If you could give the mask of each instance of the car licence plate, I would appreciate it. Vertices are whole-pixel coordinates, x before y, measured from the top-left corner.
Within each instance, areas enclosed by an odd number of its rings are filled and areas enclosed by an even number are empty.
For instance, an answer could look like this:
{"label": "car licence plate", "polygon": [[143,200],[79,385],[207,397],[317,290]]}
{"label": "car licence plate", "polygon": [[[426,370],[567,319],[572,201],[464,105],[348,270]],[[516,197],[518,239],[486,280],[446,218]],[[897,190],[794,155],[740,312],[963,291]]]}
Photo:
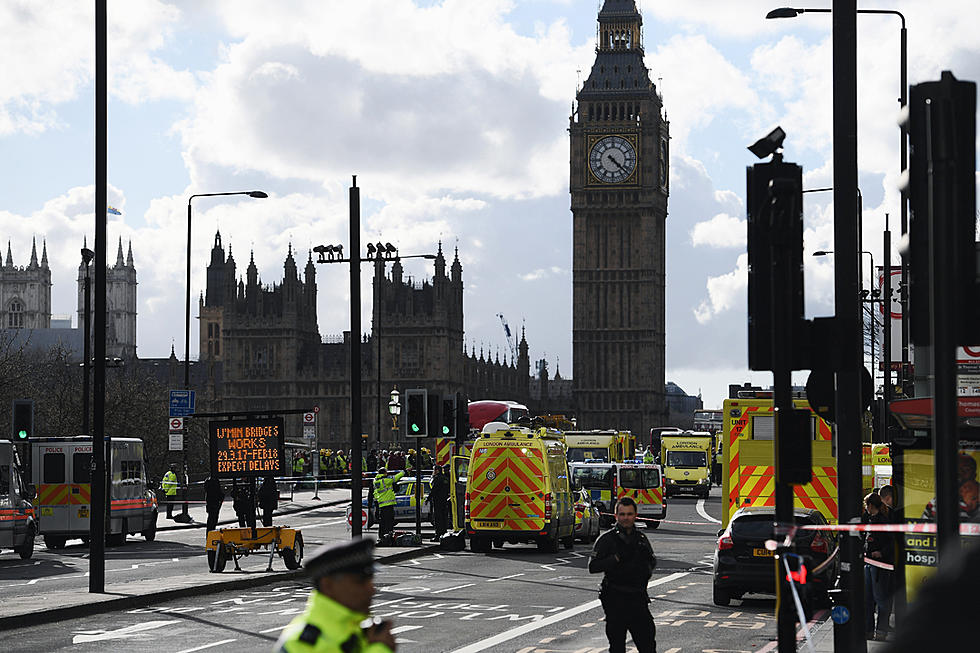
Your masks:
{"label": "car licence plate", "polygon": [[475,526],[482,528],[500,528],[503,522],[498,520],[479,520],[475,522]]}
{"label": "car licence plate", "polygon": [[753,556],[764,557],[774,557],[774,552],[768,549],[764,548],[753,548]]}

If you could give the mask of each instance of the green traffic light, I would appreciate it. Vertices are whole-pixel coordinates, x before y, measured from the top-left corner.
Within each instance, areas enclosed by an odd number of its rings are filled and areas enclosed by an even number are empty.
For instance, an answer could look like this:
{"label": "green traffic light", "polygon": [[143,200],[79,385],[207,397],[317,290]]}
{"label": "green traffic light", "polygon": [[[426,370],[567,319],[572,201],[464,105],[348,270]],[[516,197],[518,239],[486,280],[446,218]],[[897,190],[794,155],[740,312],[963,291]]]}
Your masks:
{"label": "green traffic light", "polygon": [[444,425],[442,428],[442,431],[444,435],[448,435],[450,431],[449,427]]}
{"label": "green traffic light", "polygon": [[18,438],[21,439],[25,439],[29,436],[26,430],[21,430],[19,431],[18,432]]}
{"label": "green traffic light", "polygon": [[411,424],[411,428],[414,433],[418,433],[420,431],[420,427],[416,424]]}

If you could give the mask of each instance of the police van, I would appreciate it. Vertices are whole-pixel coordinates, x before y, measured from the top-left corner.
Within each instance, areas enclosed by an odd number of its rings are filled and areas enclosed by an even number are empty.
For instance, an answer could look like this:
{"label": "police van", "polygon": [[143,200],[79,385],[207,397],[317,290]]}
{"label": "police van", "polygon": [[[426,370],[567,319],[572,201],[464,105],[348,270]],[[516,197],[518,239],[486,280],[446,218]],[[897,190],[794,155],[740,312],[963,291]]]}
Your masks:
{"label": "police van", "polygon": [[573,463],[569,465],[573,488],[587,490],[600,512],[600,525],[607,526],[615,522],[614,510],[616,502],[624,496],[634,499],[637,504],[638,518],[650,528],[655,529],[667,515],[667,504],[665,500],[664,479],[660,465],[643,463],[635,460],[618,463]]}
{"label": "police van", "polygon": [[[49,549],[61,549],[70,538],[88,541],[91,498],[92,437],[87,436],[39,438],[31,441],[32,463],[32,480],[36,490],[35,506],[40,530]],[[147,488],[143,441],[136,438],[112,438],[107,451],[107,467],[112,475],[109,496],[111,509],[108,521],[107,542],[114,545],[124,544],[127,534],[142,534],[148,542],[155,538],[158,508],[155,494]]]}
{"label": "police van", "polygon": [[37,526],[31,501],[32,491],[25,481],[16,448],[10,440],[0,440],[0,549],[10,549],[19,554],[23,560],[32,557]]}

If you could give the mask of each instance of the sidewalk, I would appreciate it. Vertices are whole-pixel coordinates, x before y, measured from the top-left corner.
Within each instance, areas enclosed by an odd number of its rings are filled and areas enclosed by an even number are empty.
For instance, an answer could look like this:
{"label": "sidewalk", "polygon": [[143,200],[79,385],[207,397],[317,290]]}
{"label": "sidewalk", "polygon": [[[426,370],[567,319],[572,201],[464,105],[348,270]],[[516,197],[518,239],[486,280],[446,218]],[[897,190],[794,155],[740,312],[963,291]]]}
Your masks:
{"label": "sidewalk", "polygon": [[[279,506],[273,513],[277,516],[291,514],[322,507],[349,504],[351,500],[351,490],[347,488],[327,488],[321,487],[317,493],[306,489],[295,491],[290,499],[287,493],[279,502]],[[167,519],[165,503],[160,505],[157,526],[158,532],[192,528],[205,528],[207,519],[206,509],[203,502],[189,502],[188,513],[192,520],[186,524]],[[219,526],[237,525],[231,497],[226,497],[220,512]],[[175,518],[181,514],[182,502],[178,501],[174,505],[173,514]],[[319,499],[314,499],[315,494],[319,494]]]}
{"label": "sidewalk", "polygon": [[[140,607],[181,598],[225,591],[251,588],[303,578],[304,570],[283,571],[281,560],[275,566],[279,571],[265,572],[268,555],[259,554],[242,560],[251,560],[240,572],[230,566],[223,573],[211,573],[204,563],[194,571],[178,575],[166,575],[136,582],[124,580],[113,582],[112,576],[107,576],[103,594],[94,594],[82,589],[44,593],[33,602],[17,601],[0,601],[0,631],[44,623],[49,623],[127,608]],[[327,491],[320,489],[320,500],[313,499],[313,492],[304,490],[296,493],[291,501],[281,501],[275,515],[283,515],[350,502],[350,489],[336,489]],[[414,547],[386,547],[375,550],[375,560],[380,564],[390,564],[439,550],[438,545],[423,545]],[[187,510],[194,522],[170,525],[163,513],[158,522],[158,531],[165,531],[205,527],[206,512],[203,506],[192,506]],[[338,526],[336,539],[350,538],[349,532]],[[234,517],[228,501],[222,510],[222,516]],[[238,524],[236,519],[224,519],[219,524]]]}
{"label": "sidewalk", "polygon": [[[818,653],[834,653],[834,622],[828,617],[826,620],[815,625],[811,633],[811,640],[813,644],[813,650]],[[873,653],[885,650],[887,642],[867,640],[867,649],[868,653]],[[800,633],[797,643],[797,651],[804,653],[808,653],[809,649],[804,636]]]}

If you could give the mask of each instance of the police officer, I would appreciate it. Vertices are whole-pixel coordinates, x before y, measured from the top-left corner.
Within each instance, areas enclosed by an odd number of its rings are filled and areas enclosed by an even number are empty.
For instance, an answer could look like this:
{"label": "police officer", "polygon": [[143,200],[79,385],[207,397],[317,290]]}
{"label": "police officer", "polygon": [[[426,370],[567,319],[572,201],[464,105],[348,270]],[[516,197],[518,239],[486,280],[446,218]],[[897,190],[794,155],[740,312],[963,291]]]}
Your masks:
{"label": "police officer", "polygon": [[396,645],[390,622],[379,622],[368,617],[374,590],[373,540],[366,538],[356,538],[352,540],[322,546],[313,553],[304,566],[312,580],[314,588],[309,598],[304,612],[287,625],[277,642],[276,651],[283,653],[339,653],[353,651],[365,653],[394,653]]}
{"label": "police officer", "polygon": [[392,534],[394,530],[394,508],[396,501],[394,486],[406,473],[402,470],[392,476],[388,476],[387,470],[382,467],[378,472],[373,482],[374,498],[379,510],[379,539],[387,534]]}
{"label": "police officer", "polygon": [[162,478],[161,486],[166,497],[167,505],[167,519],[173,519],[172,512],[176,496],[178,482],[176,472],[176,464],[171,464],[168,471]]}
{"label": "police officer", "polygon": [[448,478],[439,465],[434,467],[429,494],[427,500],[431,506],[435,536],[432,541],[437,541],[447,531],[448,521],[448,513],[447,506],[450,495],[450,488]]}
{"label": "police officer", "polygon": [[294,476],[299,477],[303,477],[305,470],[305,461],[302,453],[298,453],[294,459],[293,464],[292,470]]}
{"label": "police officer", "polygon": [[648,464],[653,464],[655,460],[655,457],[652,451],[652,447],[647,447],[643,455],[643,463]]}
{"label": "police officer", "polygon": [[599,595],[606,619],[605,627],[610,653],[625,653],[626,631],[630,632],[639,653],[656,653],[655,624],[648,607],[647,584],[656,565],[656,557],[646,536],[635,528],[637,505],[631,497],[621,497],[615,507],[617,525],[600,536],[595,542],[588,564],[590,573],[604,573]]}
{"label": "police officer", "polygon": [[215,477],[209,476],[205,483],[205,496],[207,519],[207,532],[215,530],[219,519],[220,511],[225,495],[219,480]]}

